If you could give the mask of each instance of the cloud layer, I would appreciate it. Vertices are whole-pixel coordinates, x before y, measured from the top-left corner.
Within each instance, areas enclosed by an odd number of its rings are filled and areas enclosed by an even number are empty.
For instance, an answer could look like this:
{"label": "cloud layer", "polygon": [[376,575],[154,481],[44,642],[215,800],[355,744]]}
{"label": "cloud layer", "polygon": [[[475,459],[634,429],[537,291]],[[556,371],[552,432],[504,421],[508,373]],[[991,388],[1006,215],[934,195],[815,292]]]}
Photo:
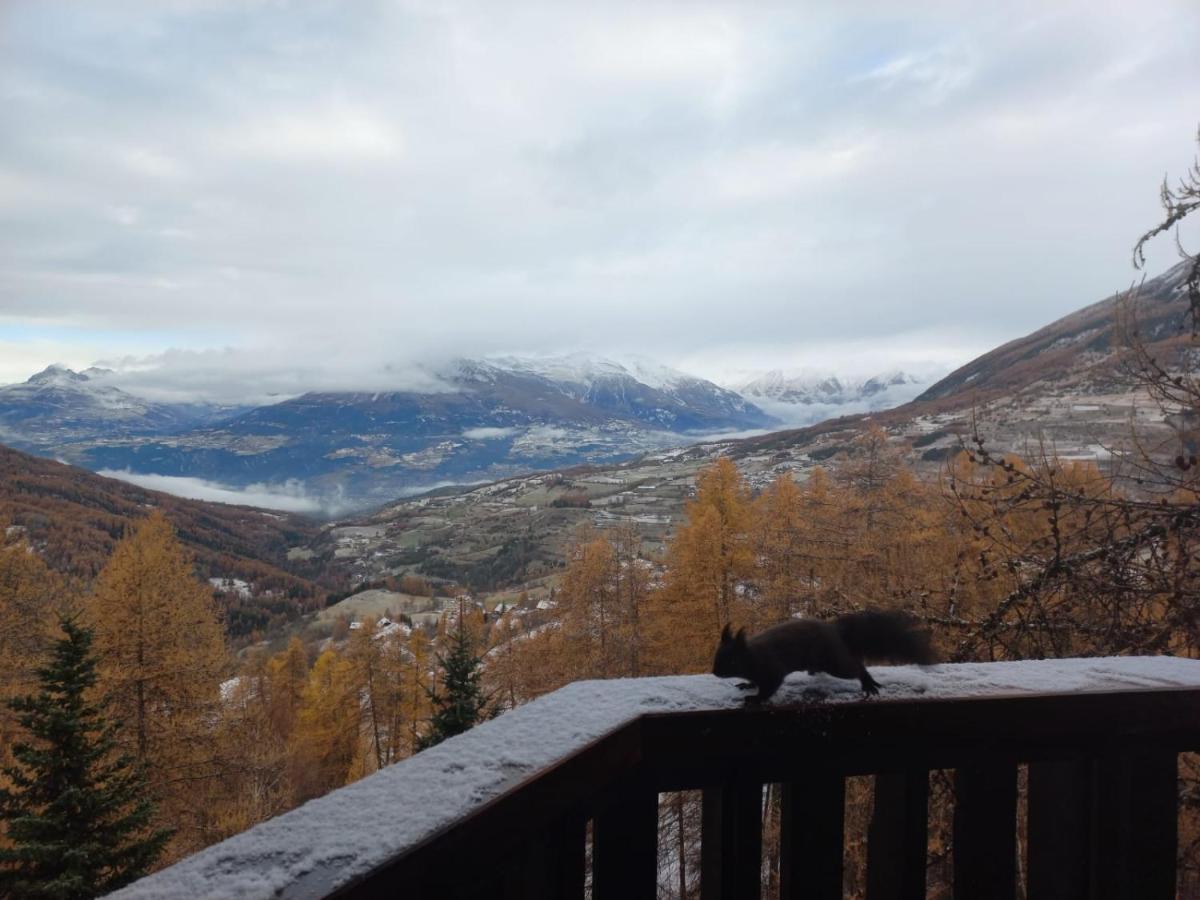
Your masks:
{"label": "cloud layer", "polygon": [[[900,352],[959,361],[1128,284],[1131,240],[1157,218],[1156,182],[1188,164],[1199,110],[1193,85],[1200,83],[1200,12],[1192,2],[959,4],[578,4],[168,0],[51,3],[7,0],[0,18],[0,382],[28,376],[39,343],[53,359],[84,366],[101,357],[133,356],[194,374],[211,394],[283,393],[331,382],[328,372],[374,373],[384,383],[419,359],[500,351],[617,350],[738,368],[769,352],[799,366],[830,346],[859,354],[838,367],[862,371],[876,357]],[[1166,246],[1151,267],[1172,261]]]}
{"label": "cloud layer", "polygon": [[310,496],[302,484],[293,481],[280,485],[254,484],[242,489],[198,478],[137,473],[127,470],[99,470],[99,475],[128,482],[146,489],[160,491],[185,498],[306,514],[323,513],[333,515],[345,509],[346,505]]}

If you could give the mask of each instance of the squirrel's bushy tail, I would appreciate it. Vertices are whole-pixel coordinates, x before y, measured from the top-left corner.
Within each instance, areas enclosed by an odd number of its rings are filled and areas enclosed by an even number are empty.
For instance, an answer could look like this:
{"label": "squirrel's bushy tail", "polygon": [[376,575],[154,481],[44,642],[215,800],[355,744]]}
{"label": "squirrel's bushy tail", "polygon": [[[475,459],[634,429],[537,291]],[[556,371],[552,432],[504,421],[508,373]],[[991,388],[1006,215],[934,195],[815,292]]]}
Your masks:
{"label": "squirrel's bushy tail", "polygon": [[884,659],[895,662],[929,665],[938,661],[930,645],[930,635],[915,617],[903,611],[864,610],[838,617],[834,623],[843,641],[851,652],[861,659]]}

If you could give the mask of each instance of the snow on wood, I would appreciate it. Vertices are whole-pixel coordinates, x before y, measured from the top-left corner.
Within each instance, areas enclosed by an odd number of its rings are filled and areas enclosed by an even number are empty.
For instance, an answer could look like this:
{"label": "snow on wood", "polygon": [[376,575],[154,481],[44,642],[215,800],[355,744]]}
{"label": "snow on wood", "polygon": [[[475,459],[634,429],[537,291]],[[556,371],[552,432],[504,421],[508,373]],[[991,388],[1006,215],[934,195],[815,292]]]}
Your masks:
{"label": "snow on wood", "polygon": [[[410,848],[435,831],[450,825],[535,773],[643,714],[739,708],[744,697],[733,681],[702,675],[578,682],[481,725],[468,732],[207,849],[111,895],[118,898],[252,898],[321,896]],[[776,696],[774,706],[803,702],[805,690],[820,689],[829,702],[860,702],[1049,693],[1067,694],[1200,687],[1200,661],[1167,657],[1109,658],[871,668],[883,691],[880,697],[864,701],[857,682],[794,672]]]}

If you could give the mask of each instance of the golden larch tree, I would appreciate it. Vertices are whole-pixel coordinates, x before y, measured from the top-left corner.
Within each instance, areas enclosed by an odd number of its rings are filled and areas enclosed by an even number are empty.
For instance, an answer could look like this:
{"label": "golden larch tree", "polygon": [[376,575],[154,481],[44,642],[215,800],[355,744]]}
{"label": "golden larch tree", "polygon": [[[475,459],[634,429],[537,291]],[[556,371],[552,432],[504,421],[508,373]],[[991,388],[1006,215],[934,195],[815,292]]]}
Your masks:
{"label": "golden larch tree", "polygon": [[310,673],[304,691],[294,733],[296,768],[296,800],[300,802],[322,795],[353,780],[360,775],[360,739],[361,711],[353,664],[331,648],[319,656]]}
{"label": "golden larch tree", "polygon": [[617,591],[619,570],[615,548],[606,537],[587,529],[579,534],[568,550],[568,565],[558,597],[559,615],[563,631],[564,649],[569,658],[568,665],[577,678],[602,678],[616,675],[625,655],[622,651],[622,612]]}
{"label": "golden larch tree", "polygon": [[121,723],[118,739],[122,748],[147,765],[150,788],[158,802],[160,821],[176,830],[170,856],[204,846],[212,836],[210,793],[219,774],[216,733],[220,709],[220,682],[227,660],[223,632],[211,589],[195,577],[192,565],[166,517],[155,511],[117,544],[109,561],[96,580],[88,608],[100,660],[98,689],[104,694],[113,717]]}
{"label": "golden larch tree", "polygon": [[616,556],[618,574],[616,591],[622,618],[622,633],[625,657],[620,675],[637,678],[641,673],[645,640],[643,624],[648,600],[651,595],[654,575],[652,563],[642,556],[642,542],[640,533],[632,522],[624,522],[612,531],[610,537]]}
{"label": "golden larch tree", "polygon": [[307,652],[299,637],[293,636],[284,650],[270,658],[266,667],[266,688],[270,717],[277,734],[286,741],[293,732],[308,677],[309,667]]}
{"label": "golden larch tree", "polygon": [[407,650],[399,636],[380,632],[377,619],[369,618],[351,633],[345,650],[355,688],[360,700],[363,728],[367,741],[367,757],[364,761],[366,771],[374,771],[397,759],[397,732],[401,718],[401,690]]}
{"label": "golden larch tree", "polygon": [[755,500],[751,532],[756,561],[756,580],[759,586],[760,602],[753,612],[753,624],[758,628],[778,623],[799,612],[811,614],[811,595],[813,584],[807,542],[809,538],[803,502],[803,492],[788,472],[778,478]]}
{"label": "golden larch tree", "polygon": [[667,549],[667,575],[663,590],[658,592],[649,608],[651,618],[646,627],[653,643],[656,668],[667,673],[703,671],[711,658],[711,650],[725,624],[744,624],[749,617],[742,594],[753,574],[755,558],[749,534],[751,501],[748,487],[732,461],[723,457],[697,476],[696,497],[685,506],[684,519]]}
{"label": "golden larch tree", "polygon": [[218,805],[218,826],[221,837],[238,833],[289,808],[292,795],[286,740],[278,733],[272,720],[268,661],[263,653],[251,653],[238,677],[224,689],[220,736],[223,776],[223,790]]}

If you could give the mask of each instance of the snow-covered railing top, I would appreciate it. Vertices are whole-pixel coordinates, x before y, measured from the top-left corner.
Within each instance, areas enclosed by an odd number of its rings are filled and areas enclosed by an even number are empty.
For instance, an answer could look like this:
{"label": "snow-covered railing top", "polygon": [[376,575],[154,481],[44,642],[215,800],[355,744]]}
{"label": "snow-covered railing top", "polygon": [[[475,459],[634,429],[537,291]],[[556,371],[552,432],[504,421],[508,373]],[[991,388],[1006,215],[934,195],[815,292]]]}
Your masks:
{"label": "snow-covered railing top", "polygon": [[[880,772],[924,759],[926,767],[955,766],[955,751],[1025,760],[1067,755],[1111,739],[1114,747],[1153,736],[1161,748],[1192,749],[1200,737],[1200,660],[1125,657],[880,668],[872,670],[883,689],[880,696],[864,700],[856,682],[794,673],[770,704],[749,710],[735,684],[706,675],[577,682],[196,854],[116,893],[118,898],[303,898],[355,893],[373,875],[425,851],[501,801],[510,803],[552,774],[559,779],[552,796],[529,799],[526,819],[606,787],[600,771],[616,777],[641,768],[655,773],[654,790],[704,786],[720,759],[727,768],[751,766],[762,780],[784,780],[800,753],[830,752],[839,770]],[[573,773],[565,766],[600,747],[605,758]]]}

